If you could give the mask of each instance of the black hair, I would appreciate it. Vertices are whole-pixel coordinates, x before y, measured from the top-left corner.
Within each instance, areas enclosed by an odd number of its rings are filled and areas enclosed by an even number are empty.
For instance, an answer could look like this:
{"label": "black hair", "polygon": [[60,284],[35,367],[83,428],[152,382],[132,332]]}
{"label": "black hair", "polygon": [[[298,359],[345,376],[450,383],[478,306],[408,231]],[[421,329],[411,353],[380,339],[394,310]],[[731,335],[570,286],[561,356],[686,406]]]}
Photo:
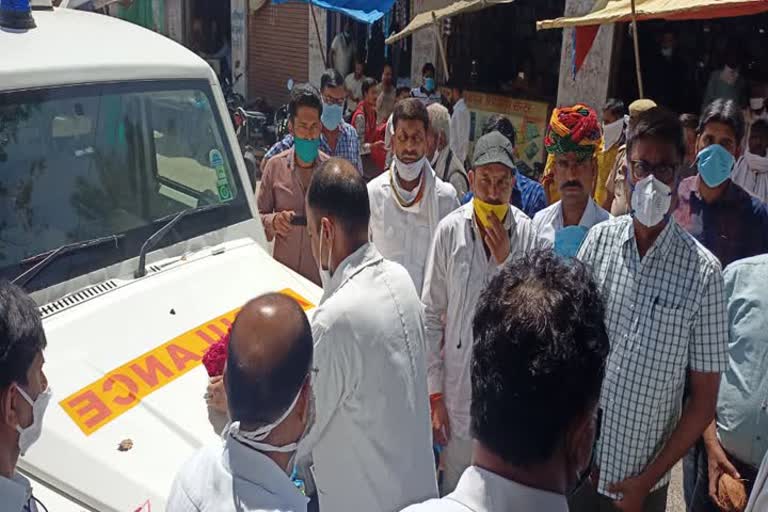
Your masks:
{"label": "black hair", "polygon": [[43,328],[40,313],[36,304],[21,288],[3,280],[0,284],[0,389],[5,389],[14,382],[23,386],[27,384],[27,373],[33,361],[38,353],[45,349],[47,342]]}
{"label": "black hair", "polygon": [[485,135],[494,131],[497,131],[507,138],[514,148],[516,140],[516,131],[512,123],[506,116],[499,114],[495,114],[488,118],[488,119],[483,127],[482,135]]}
{"label": "black hair", "polygon": [[564,259],[549,251],[538,251],[513,261],[494,277],[481,295],[473,318],[474,342],[471,369],[472,394],[471,409],[471,426],[473,436],[504,461],[515,466],[528,466],[548,461],[559,447],[568,428],[594,406],[599,398],[609,347],[608,336],[604,321],[604,303],[587,267],[576,259]]}
{"label": "black hair", "polygon": [[434,77],[436,73],[436,69],[435,66],[430,62],[428,62],[423,65],[422,70],[422,75],[426,74],[426,73],[431,71],[431,72]]}
{"label": "black hair", "polygon": [[684,113],[679,116],[679,119],[683,128],[698,131],[699,118],[697,115],[690,113]]}
{"label": "black hair", "polygon": [[464,84],[459,81],[454,79],[450,79],[452,80],[449,80],[447,84],[446,84],[448,88],[457,90],[461,96],[464,92]]}
{"label": "black hair", "polygon": [[321,91],[325,91],[326,88],[335,88],[344,86],[344,79],[340,73],[334,69],[330,68],[325,70],[321,76],[320,85]]}
{"label": "black hair", "polygon": [[307,192],[307,203],[313,210],[317,210],[335,218],[348,234],[367,233],[369,228],[370,210],[368,191],[366,183],[351,163],[344,159],[332,158],[322,164],[320,169],[314,172]]}
{"label": "black hair", "polygon": [[418,120],[423,122],[424,124],[425,131],[429,129],[430,124],[428,111],[426,107],[419,99],[413,98],[408,98],[397,103],[393,111],[393,129],[397,128],[398,121],[403,120]]}
{"label": "black hair", "polygon": [[628,114],[628,110],[624,103],[621,99],[613,98],[608,99],[603,108],[603,111],[608,111],[612,113],[615,117],[620,118]]}
{"label": "black hair", "polygon": [[[285,340],[288,347],[280,358],[276,358],[268,364],[245,364],[238,360],[237,351],[229,349],[227,354],[226,381],[227,400],[231,418],[257,428],[274,422],[287,410],[303,385],[311,368],[313,353],[313,341],[311,328],[305,313],[294,299],[281,294],[278,298],[281,307],[295,308],[294,315],[300,322],[292,339]],[[272,294],[268,294],[261,297],[269,300]],[[230,336],[235,334],[234,324]],[[267,360],[269,356],[265,355],[263,359]]]}
{"label": "black hair", "polygon": [[409,87],[405,86],[400,86],[396,88],[396,96],[400,96],[401,94],[406,93],[410,95],[411,90]]}
{"label": "black hair", "polygon": [[295,86],[292,90],[288,108],[289,120],[294,121],[300,107],[309,107],[317,110],[319,116],[322,115],[322,100],[318,91],[311,84],[302,84]]}
{"label": "black hair", "polygon": [[672,145],[680,158],[682,160],[686,152],[686,148],[682,126],[677,115],[662,107],[655,107],[640,113],[630,127],[627,142],[627,156],[631,155],[631,151],[634,144],[637,140],[644,138],[652,138]]}
{"label": "black hair", "polygon": [[721,98],[716,99],[705,108],[701,116],[697,132],[699,134],[703,133],[707,124],[714,122],[722,123],[728,126],[733,130],[737,144],[743,139],[745,128],[745,123],[743,113],[740,107],[734,100]]}
{"label": "black hair", "polygon": [[370,77],[366,77],[362,82],[362,87],[361,85],[363,97],[365,97],[371,88],[377,87],[378,83],[376,79]]}
{"label": "black hair", "polygon": [[760,131],[760,134],[768,136],[768,121],[763,119],[759,119],[751,124],[751,133],[753,134]]}

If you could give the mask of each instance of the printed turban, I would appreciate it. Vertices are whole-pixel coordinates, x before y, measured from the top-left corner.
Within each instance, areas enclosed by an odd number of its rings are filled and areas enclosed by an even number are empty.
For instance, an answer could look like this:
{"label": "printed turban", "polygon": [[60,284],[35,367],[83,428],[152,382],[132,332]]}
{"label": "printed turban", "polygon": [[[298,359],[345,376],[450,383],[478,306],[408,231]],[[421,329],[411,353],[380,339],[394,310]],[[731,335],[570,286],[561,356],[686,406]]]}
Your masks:
{"label": "printed turban", "polygon": [[545,148],[549,154],[575,153],[580,156],[593,156],[600,145],[602,138],[601,131],[596,112],[591,108],[581,103],[571,107],[554,108],[550,121],[548,132],[544,141]]}

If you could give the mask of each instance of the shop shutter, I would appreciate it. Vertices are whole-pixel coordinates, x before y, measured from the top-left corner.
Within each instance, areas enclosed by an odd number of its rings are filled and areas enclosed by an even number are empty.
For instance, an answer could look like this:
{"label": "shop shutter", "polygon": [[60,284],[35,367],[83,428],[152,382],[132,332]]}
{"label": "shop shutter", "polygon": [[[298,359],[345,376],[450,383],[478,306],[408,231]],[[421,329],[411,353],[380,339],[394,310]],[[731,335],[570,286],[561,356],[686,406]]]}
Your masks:
{"label": "shop shutter", "polygon": [[309,11],[306,3],[289,2],[284,4],[268,4],[249,16],[248,49],[249,100],[259,97],[266,99],[271,106],[276,108],[287,102],[289,94],[285,83],[290,77],[297,83],[308,81],[309,55]]}

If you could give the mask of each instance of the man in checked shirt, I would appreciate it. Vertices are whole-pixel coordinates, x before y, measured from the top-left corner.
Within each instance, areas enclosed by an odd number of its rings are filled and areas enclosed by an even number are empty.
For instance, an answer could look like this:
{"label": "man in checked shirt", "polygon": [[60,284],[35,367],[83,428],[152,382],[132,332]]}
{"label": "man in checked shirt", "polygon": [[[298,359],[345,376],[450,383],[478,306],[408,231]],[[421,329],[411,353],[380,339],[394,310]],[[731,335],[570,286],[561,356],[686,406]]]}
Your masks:
{"label": "man in checked shirt", "polygon": [[[578,259],[591,266],[606,303],[606,319],[611,347],[600,402],[603,412],[603,428],[596,459],[598,467],[592,478],[597,487],[587,486],[572,499],[571,511],[665,511],[670,469],[683,457],[714,417],[720,375],[727,367],[728,324],[720,262],[670,217],[674,190],[677,184],[685,150],[681,125],[673,114],[657,107],[642,114],[628,135],[627,150],[632,213],[593,227],[579,250]],[[690,383],[690,395],[683,405],[683,392],[687,375]]]}

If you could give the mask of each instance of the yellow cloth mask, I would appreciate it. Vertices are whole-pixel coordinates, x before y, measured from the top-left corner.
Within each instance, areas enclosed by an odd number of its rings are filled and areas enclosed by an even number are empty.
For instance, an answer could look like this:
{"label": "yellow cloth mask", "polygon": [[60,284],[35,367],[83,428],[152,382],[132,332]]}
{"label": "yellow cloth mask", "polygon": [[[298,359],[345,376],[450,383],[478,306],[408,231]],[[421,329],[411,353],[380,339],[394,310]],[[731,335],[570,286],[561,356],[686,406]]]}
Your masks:
{"label": "yellow cloth mask", "polygon": [[503,222],[509,210],[509,204],[494,205],[480,200],[475,196],[472,200],[475,214],[483,227],[486,228],[490,225],[489,215],[495,215],[500,222]]}

